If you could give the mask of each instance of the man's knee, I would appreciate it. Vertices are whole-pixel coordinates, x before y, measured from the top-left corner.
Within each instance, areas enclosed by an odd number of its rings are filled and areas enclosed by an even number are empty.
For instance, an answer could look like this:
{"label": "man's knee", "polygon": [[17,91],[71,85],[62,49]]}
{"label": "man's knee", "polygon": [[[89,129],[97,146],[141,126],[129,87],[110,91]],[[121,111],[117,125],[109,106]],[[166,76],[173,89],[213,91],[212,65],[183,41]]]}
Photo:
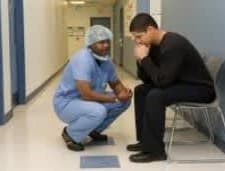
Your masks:
{"label": "man's knee", "polygon": [[103,105],[99,104],[97,106],[96,104],[94,108],[93,108],[92,112],[88,114],[89,116],[97,120],[104,120],[106,118],[107,114],[107,110]]}
{"label": "man's knee", "polygon": [[131,104],[131,100],[129,100],[125,102],[121,102],[121,107],[123,110],[123,111],[129,108],[130,104]]}
{"label": "man's knee", "polygon": [[116,107],[112,110],[111,109],[111,114],[117,116],[121,115],[122,113],[128,109],[131,103],[131,100],[124,102],[120,102],[116,105],[118,106],[114,106]]}
{"label": "man's knee", "polygon": [[161,89],[155,88],[156,89],[152,89],[152,90],[148,92],[146,99],[147,101],[152,102],[156,102],[154,101],[159,102],[163,102],[163,91]]}
{"label": "man's knee", "polygon": [[144,84],[139,84],[141,85],[137,85],[134,89],[134,94],[137,94],[142,93],[146,91],[146,85]]}

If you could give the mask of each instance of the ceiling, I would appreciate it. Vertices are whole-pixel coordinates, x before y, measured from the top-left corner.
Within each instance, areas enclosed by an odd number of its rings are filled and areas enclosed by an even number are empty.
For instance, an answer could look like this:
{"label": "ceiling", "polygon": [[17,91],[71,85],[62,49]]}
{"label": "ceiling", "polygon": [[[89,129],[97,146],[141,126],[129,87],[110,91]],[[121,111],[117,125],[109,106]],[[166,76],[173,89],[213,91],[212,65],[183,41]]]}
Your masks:
{"label": "ceiling", "polygon": [[[112,6],[114,5],[114,4],[117,0],[81,0],[86,2],[85,5],[98,5],[107,6],[105,5],[109,6],[107,5]],[[79,0],[66,0],[69,1],[81,1]]]}

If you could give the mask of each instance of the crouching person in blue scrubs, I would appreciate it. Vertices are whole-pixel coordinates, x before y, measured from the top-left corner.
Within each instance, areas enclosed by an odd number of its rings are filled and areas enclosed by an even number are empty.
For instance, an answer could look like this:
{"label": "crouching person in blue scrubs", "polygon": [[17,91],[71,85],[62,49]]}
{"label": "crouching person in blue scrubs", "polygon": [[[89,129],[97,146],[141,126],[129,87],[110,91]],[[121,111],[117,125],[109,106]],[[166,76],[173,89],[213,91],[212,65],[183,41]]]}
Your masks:
{"label": "crouching person in blue scrubs", "polygon": [[[129,107],[132,95],[131,90],[125,87],[119,79],[116,74],[114,66],[109,56],[110,45],[110,41],[112,38],[112,32],[108,29],[99,25],[95,25],[90,27],[86,34],[85,41],[86,46],[71,57],[69,62],[65,68],[62,78],[54,96],[54,108],[57,115],[62,121],[69,125],[63,129],[62,136],[68,148],[75,151],[80,151],[84,150],[84,146],[82,143],[85,138],[89,136],[95,141],[107,141],[107,135],[101,134],[117,117]],[[106,91],[107,83],[113,91],[111,92]]]}

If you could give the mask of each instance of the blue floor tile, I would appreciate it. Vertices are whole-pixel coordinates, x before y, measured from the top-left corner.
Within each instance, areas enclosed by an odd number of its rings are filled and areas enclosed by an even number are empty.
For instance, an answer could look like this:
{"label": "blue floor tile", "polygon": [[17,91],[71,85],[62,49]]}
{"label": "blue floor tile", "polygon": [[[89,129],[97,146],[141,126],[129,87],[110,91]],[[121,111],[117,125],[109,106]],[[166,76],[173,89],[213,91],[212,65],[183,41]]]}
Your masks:
{"label": "blue floor tile", "polygon": [[80,161],[80,168],[120,168],[120,164],[117,156],[81,156]]}

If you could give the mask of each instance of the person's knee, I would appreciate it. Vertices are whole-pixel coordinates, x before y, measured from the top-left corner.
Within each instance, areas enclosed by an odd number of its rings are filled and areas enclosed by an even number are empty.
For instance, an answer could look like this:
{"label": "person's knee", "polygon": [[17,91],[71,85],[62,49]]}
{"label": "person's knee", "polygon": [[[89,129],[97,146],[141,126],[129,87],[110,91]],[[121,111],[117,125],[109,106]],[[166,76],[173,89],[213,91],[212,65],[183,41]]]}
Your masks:
{"label": "person's knee", "polygon": [[127,107],[128,109],[131,104],[132,99],[131,101],[131,99],[129,100],[125,102],[124,101],[123,107],[126,111]]}
{"label": "person's knee", "polygon": [[136,94],[141,93],[145,90],[145,88],[144,84],[139,84],[141,85],[137,85],[134,89],[134,93]]}
{"label": "person's knee", "polygon": [[153,101],[162,102],[163,100],[163,91],[160,89],[152,89],[147,95],[147,96],[146,100],[148,101],[155,102]]}
{"label": "person's knee", "polygon": [[127,110],[129,107],[131,103],[131,99],[125,102],[121,102],[120,107],[122,110],[123,108],[123,111]]}
{"label": "person's knee", "polygon": [[94,109],[93,107],[93,110],[91,114],[90,113],[91,117],[92,117],[98,120],[104,120],[106,118],[107,114],[107,109],[102,105],[96,105]]}

